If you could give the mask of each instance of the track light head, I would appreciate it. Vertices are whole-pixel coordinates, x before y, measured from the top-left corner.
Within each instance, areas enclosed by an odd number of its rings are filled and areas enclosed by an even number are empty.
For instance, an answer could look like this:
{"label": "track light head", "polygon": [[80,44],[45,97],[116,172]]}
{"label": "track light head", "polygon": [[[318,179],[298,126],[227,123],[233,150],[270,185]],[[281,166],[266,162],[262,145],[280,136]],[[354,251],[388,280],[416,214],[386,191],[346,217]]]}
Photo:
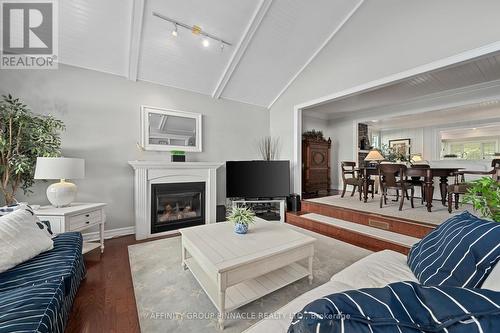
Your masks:
{"label": "track light head", "polygon": [[172,31],[172,36],[177,37],[178,35],[178,31],[177,24],[174,24],[174,29]]}
{"label": "track light head", "polygon": [[210,43],[208,39],[206,37],[204,40],[203,38],[202,45],[205,47],[209,47],[210,45]]}

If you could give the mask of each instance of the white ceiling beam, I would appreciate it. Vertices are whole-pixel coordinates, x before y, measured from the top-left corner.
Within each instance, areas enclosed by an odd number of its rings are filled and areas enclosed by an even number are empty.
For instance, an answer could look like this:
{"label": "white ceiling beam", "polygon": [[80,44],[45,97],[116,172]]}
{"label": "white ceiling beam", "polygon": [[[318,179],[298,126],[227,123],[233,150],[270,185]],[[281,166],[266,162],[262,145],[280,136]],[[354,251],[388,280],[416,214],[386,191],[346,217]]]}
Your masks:
{"label": "white ceiling beam", "polygon": [[332,32],[317,50],[313,54],[288,82],[268,106],[269,110],[273,105],[289,87],[297,78],[303,71],[316,57],[322,50],[333,38],[342,28],[349,20],[361,6],[364,2],[364,0],[360,0],[355,6]]}
{"label": "white ceiling beam", "polygon": [[128,69],[127,78],[130,80],[136,81],[138,77],[138,70],[140,58],[140,52],[143,24],[145,4],[145,0],[133,0],[133,3],[131,19],[131,28],[129,50],[128,61]]}
{"label": "white ceiling beam", "polygon": [[252,40],[263,19],[272,3],[272,0],[261,0],[249,23],[244,32],[242,37],[239,42],[229,61],[212,94],[212,98],[219,98],[240,62],[246,52],[247,48]]}

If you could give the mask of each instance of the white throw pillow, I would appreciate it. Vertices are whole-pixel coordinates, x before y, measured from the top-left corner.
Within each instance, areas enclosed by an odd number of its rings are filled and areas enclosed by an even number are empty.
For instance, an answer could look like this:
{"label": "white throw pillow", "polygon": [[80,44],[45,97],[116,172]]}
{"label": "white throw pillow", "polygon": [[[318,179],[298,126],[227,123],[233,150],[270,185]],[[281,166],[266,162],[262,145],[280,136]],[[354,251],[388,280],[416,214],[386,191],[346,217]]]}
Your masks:
{"label": "white throw pillow", "polygon": [[38,227],[35,221],[36,217],[33,213],[25,209],[18,209],[10,214],[0,217],[0,273],[5,271],[40,254],[53,248],[53,242],[46,232]]}
{"label": "white throw pillow", "polygon": [[[35,215],[32,207],[24,203],[20,203],[15,205],[0,207],[0,216],[4,216],[13,212],[17,210],[23,209],[27,210],[33,214],[34,215]],[[36,215],[34,221],[35,222],[37,226],[45,232],[50,238],[54,238],[55,236],[51,229],[50,223],[47,221],[40,221],[40,220]]]}
{"label": "white throw pillow", "polygon": [[486,279],[483,283],[481,287],[481,289],[487,289],[495,291],[500,291],[500,265],[498,262],[493,268],[492,270]]}

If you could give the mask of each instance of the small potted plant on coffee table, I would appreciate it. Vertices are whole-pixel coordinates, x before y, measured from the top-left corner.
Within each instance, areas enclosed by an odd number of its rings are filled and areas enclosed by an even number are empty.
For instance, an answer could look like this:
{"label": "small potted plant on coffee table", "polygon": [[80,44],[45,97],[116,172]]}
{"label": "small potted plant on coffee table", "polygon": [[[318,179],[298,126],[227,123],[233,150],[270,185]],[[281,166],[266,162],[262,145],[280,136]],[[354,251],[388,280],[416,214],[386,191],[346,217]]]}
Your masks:
{"label": "small potted plant on coffee table", "polygon": [[233,206],[230,211],[229,215],[227,216],[227,220],[234,223],[234,229],[235,233],[242,234],[246,234],[248,230],[249,224],[254,223],[255,214],[252,209],[246,206]]}

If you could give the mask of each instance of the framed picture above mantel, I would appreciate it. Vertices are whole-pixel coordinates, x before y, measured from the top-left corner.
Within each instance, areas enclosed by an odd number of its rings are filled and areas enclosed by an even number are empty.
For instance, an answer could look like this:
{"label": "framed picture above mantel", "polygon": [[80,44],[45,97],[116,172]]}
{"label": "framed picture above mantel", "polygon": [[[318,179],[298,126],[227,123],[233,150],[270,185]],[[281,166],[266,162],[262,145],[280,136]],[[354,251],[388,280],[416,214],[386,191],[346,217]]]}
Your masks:
{"label": "framed picture above mantel", "polygon": [[145,150],[156,151],[175,151],[198,152],[202,152],[202,115],[198,113],[159,108],[148,106],[141,106],[141,142],[142,146]]}

